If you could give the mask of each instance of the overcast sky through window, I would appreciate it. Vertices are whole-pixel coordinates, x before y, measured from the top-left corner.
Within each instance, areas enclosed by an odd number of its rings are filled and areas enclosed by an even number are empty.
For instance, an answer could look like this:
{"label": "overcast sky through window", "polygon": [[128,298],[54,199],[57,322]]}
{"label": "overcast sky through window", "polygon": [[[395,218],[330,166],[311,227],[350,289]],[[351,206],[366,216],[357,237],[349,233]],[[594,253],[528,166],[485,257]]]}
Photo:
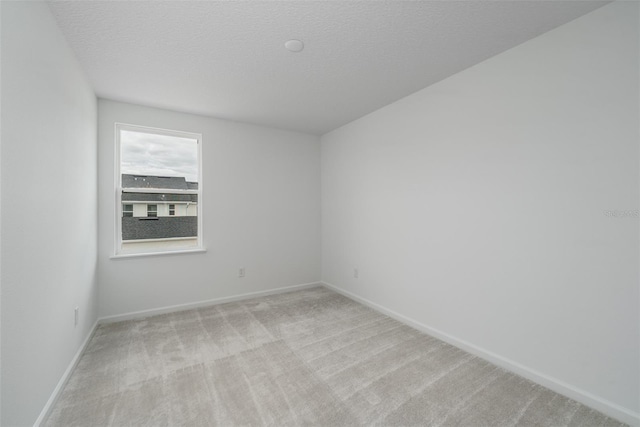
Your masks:
{"label": "overcast sky through window", "polygon": [[197,140],[193,139],[122,130],[120,135],[121,159],[121,173],[126,174],[185,177],[187,181],[198,182],[198,153]]}

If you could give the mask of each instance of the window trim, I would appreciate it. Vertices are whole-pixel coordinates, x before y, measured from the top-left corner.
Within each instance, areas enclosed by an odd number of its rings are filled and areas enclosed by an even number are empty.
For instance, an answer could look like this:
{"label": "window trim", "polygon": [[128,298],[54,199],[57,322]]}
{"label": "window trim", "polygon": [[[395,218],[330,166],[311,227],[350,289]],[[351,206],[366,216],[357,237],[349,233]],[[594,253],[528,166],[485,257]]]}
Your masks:
{"label": "window trim", "polygon": [[[203,194],[202,169],[202,134],[190,132],[166,129],[116,122],[114,126],[115,136],[114,188],[115,206],[114,246],[111,258],[124,258],[185,253],[197,253],[206,252],[203,239]],[[198,233],[196,246],[186,246],[182,248],[159,249],[151,251],[147,249],[143,252],[122,251],[122,225],[123,205],[121,196],[123,192],[120,167],[121,163],[121,131],[129,131],[192,139],[197,140],[198,168],[198,190],[184,190],[184,193],[197,194],[198,198],[197,209],[197,225]],[[149,192],[156,192],[160,189],[149,189]],[[141,188],[139,192],[148,192]]]}

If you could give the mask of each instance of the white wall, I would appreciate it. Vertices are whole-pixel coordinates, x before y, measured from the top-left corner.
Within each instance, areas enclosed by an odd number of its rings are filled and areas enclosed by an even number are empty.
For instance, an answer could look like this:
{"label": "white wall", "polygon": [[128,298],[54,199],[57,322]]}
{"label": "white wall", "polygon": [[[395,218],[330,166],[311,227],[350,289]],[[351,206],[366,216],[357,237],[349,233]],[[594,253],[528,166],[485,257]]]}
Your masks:
{"label": "white wall", "polygon": [[[2,422],[2,386],[1,388],[2,380],[2,335],[1,333],[2,329],[2,273],[2,248],[0,243],[0,426]],[[2,113],[2,102],[0,102],[0,176],[1,178],[2,150],[1,148],[2,144],[2,119],[1,121]],[[0,186],[0,242],[2,242],[2,214],[1,216],[2,208],[1,184]],[[2,23],[2,7],[0,7],[0,43],[1,45]],[[1,67],[2,61],[2,51],[0,48],[0,77],[2,73]],[[0,82],[0,101],[2,98],[2,86]]]}
{"label": "white wall", "polygon": [[[81,70],[58,28],[46,4],[39,2],[1,2],[2,13],[1,32],[2,53],[1,90],[2,153],[1,176],[2,210],[1,214],[2,346],[2,426],[24,426],[33,424],[97,318],[96,250],[97,246],[97,198],[96,99]],[[79,325],[74,328],[74,308],[77,304],[80,309]]]}
{"label": "white wall", "polygon": [[[575,389],[583,397],[592,397],[615,413],[639,413],[639,366],[638,217],[639,199],[638,2],[613,3],[351,123],[322,137],[322,233],[323,281],[485,351]],[[607,211],[636,210],[626,217],[607,216]],[[359,268],[359,279],[352,278],[354,267]]]}
{"label": "white wall", "polygon": [[[99,266],[100,312],[103,317],[266,290],[318,281],[320,277],[320,154],[319,137],[304,134],[109,101],[99,100]],[[199,133],[203,134],[203,225],[206,253],[155,256],[141,258],[111,259],[114,249],[114,122]],[[240,267],[246,268],[246,278],[237,278]]]}

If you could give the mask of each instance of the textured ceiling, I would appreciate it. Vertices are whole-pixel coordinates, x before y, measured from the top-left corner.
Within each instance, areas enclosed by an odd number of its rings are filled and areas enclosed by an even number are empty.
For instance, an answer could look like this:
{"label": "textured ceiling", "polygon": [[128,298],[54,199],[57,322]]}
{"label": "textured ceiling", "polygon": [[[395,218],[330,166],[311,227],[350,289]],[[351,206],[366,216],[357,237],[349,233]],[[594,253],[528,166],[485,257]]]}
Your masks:
{"label": "textured ceiling", "polygon": [[[222,1],[51,1],[49,5],[99,97],[318,134],[325,133],[492,56],[595,9],[606,2],[572,1],[474,1]],[[283,43],[291,38],[304,40],[305,50],[299,53],[291,53],[284,48]]]}

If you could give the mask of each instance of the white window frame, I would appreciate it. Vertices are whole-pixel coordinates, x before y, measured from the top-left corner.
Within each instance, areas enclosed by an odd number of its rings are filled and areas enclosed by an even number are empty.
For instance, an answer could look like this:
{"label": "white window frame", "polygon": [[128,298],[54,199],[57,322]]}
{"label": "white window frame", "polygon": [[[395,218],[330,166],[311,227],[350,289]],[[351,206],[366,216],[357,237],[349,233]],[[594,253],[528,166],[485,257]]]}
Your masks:
{"label": "white window frame", "polygon": [[[202,134],[197,133],[149,127],[122,123],[115,123],[115,173],[114,177],[115,199],[115,234],[113,258],[119,258],[197,252],[206,252],[203,240],[203,206],[202,157]],[[197,141],[198,161],[198,190],[179,190],[184,194],[196,194],[198,199],[197,206],[197,246],[174,247],[169,249],[159,249],[151,251],[147,249],[143,252],[123,251],[122,246],[122,225],[123,205],[121,196],[126,190],[122,188],[121,169],[120,171],[121,159],[120,155],[121,151],[121,131],[129,131],[168,136],[193,139]],[[135,192],[142,193],[175,192],[175,189],[156,189],[136,188]]]}

